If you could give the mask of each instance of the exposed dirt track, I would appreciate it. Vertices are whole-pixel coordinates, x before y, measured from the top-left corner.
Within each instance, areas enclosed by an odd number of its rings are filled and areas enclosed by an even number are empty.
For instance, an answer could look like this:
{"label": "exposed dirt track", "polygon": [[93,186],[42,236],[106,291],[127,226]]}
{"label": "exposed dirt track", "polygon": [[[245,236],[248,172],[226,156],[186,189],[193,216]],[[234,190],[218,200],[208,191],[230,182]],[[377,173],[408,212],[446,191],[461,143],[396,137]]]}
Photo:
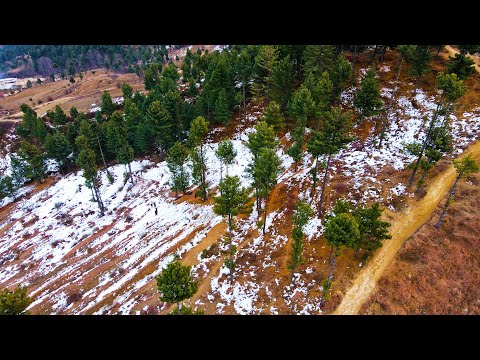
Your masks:
{"label": "exposed dirt track", "polygon": [[[393,217],[391,231],[392,239],[385,241],[384,245],[367,264],[365,268],[360,272],[334,312],[334,314],[349,315],[357,314],[361,306],[368,298],[375,288],[378,281],[385,270],[395,257],[398,251],[407,239],[411,236],[423,225],[429,221],[437,206],[447,193],[454,181],[456,176],[455,168],[451,165],[434,179],[429,185],[427,195],[418,201],[412,200],[407,208]],[[480,158],[480,142],[476,142],[465,151],[464,154],[472,153],[477,162]]]}

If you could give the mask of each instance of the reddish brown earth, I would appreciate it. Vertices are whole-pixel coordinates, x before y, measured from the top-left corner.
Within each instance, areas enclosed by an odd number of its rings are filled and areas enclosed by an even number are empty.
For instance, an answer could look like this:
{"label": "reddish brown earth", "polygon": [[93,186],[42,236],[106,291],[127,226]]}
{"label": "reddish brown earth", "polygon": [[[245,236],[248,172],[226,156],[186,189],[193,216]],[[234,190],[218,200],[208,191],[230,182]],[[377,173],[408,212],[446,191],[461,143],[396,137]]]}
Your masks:
{"label": "reddish brown earth", "polygon": [[457,189],[456,200],[450,207],[440,229],[436,230],[434,226],[445,203],[444,198],[437,207],[432,218],[414,235],[407,240],[395,259],[380,279],[375,291],[361,307],[358,314],[480,314],[480,289],[478,285],[480,277],[480,251],[478,231],[480,224],[480,173],[462,179]]}

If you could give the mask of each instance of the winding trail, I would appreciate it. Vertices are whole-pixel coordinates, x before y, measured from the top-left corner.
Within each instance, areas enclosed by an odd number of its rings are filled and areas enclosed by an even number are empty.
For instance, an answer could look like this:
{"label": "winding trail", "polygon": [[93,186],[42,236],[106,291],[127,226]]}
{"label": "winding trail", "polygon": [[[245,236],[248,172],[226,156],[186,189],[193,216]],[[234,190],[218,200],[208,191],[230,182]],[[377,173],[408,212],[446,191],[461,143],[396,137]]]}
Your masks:
{"label": "winding trail", "polygon": [[[386,241],[382,247],[359,273],[344,296],[341,302],[332,314],[340,315],[354,315],[358,313],[362,305],[369,297],[373,292],[378,281],[385,270],[394,259],[398,251],[406,240],[410,237],[422,226],[430,220],[437,206],[447,193],[454,182],[456,175],[456,171],[452,164],[447,169],[435,177],[430,183],[428,187],[426,196],[417,201],[412,199],[408,207],[403,211],[394,215],[390,232],[393,238]],[[480,142],[476,142],[463,152],[459,158],[471,152],[476,161],[480,161]]]}

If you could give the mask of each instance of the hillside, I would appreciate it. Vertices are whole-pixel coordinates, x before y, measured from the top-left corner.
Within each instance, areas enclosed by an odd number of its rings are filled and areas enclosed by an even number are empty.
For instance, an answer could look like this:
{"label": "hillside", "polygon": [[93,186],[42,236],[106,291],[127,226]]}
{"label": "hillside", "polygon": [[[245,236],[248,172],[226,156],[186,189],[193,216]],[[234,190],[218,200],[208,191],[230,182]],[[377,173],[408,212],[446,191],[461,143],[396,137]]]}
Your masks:
{"label": "hillside", "polygon": [[[210,184],[210,197],[205,203],[194,195],[195,186],[189,186],[187,195],[177,197],[169,187],[170,175],[166,162],[156,153],[136,157],[131,164],[134,184],[124,181],[124,166],[111,161],[108,168],[115,178],[111,185],[103,168],[100,172],[100,191],[108,213],[100,217],[81,170],[77,169],[67,174],[55,173],[41,182],[32,182],[21,188],[15,198],[7,197],[0,204],[0,288],[25,284],[34,300],[28,309],[35,314],[166,314],[173,308],[159,300],[155,277],[177,254],[182,263],[193,266],[194,277],[199,280],[199,291],[187,302],[209,314],[306,314],[333,313],[362,272],[378,260],[374,257],[364,262],[354,257],[353,249],[344,249],[337,261],[331,297],[320,311],[322,284],[328,275],[329,248],[323,236],[325,222],[315,216],[305,225],[304,262],[294,272],[295,285],[291,285],[288,266],[291,250],[292,215],[297,200],[304,200],[316,210],[320,195],[319,186],[312,192],[311,170],[315,159],[306,151],[296,170],[287,150],[293,143],[291,126],[277,135],[278,145],[276,150],[283,167],[269,198],[265,237],[257,225],[259,214],[255,211],[239,217],[233,236],[237,251],[233,284],[228,281],[229,269],[223,264],[228,248],[224,238],[227,228],[224,219],[213,211],[213,196],[217,194],[220,177],[220,165],[215,153],[220,141],[226,137],[230,138],[238,155],[228,170],[229,175],[239,175],[243,187],[249,187],[252,181],[245,172],[253,156],[247,146],[248,137],[265,110],[265,102],[253,100],[248,104],[245,118],[237,109],[228,125],[211,124],[206,142],[207,179]],[[405,187],[412,170],[406,168],[416,157],[404,152],[404,144],[423,138],[436,107],[435,76],[445,68],[446,53],[442,53],[430,64],[431,72],[423,77],[413,101],[414,84],[405,71],[401,73],[398,91],[391,110],[383,148],[377,148],[381,120],[385,113],[356,122],[351,134],[355,139],[333,157],[325,195],[326,208],[329,212],[336,200],[346,196],[354,206],[379,201],[385,209],[383,219],[392,223],[391,232],[403,230],[406,214],[431,201],[429,197],[440,183],[436,194],[440,205],[448,187],[442,177],[453,173],[449,163],[478,141],[480,134],[480,75],[476,73],[464,81],[468,91],[459,101],[451,118],[452,151],[438,162],[427,177],[426,194],[415,195]],[[379,285],[373,296],[361,309],[361,313],[458,313],[460,307],[469,306],[469,312],[478,313],[470,287],[476,287],[474,236],[478,219],[473,215],[478,207],[475,174],[459,187],[459,202],[451,208],[439,237],[428,223],[429,211],[410,229],[413,237],[395,243],[395,237],[374,255],[383,258],[385,249],[397,246],[384,266],[387,270],[378,273]],[[38,114],[58,104],[68,110],[72,105],[85,112],[91,105],[90,99],[107,89],[113,97],[122,94],[116,83],[128,79],[99,73],[94,77],[87,74],[68,97],[60,96],[64,90],[58,82],[42,85],[51,87],[52,101],[35,109]],[[398,56],[396,51],[386,50],[384,61],[378,64],[377,75],[382,99],[386,104],[395,86],[395,66]],[[365,74],[371,61],[370,51],[365,51],[355,60],[356,86],[349,84],[342,93],[340,102],[343,110],[354,109],[353,101],[361,76]],[[447,273],[451,275],[462,253],[468,253],[468,263],[461,267],[463,273],[472,273],[465,281],[443,280]],[[0,100],[0,105],[16,110],[27,96],[37,102],[33,87],[30,94]],[[2,137],[5,145],[20,139],[11,127]],[[441,287],[432,285],[426,276],[433,269],[436,278],[449,283]],[[432,306],[434,299],[450,301],[456,308]],[[410,299],[419,299],[422,292],[436,295],[419,305]],[[446,300],[442,297],[453,284],[458,291]],[[400,287],[408,296],[402,304],[395,292]],[[145,90],[140,80],[132,80],[134,90]],[[448,238],[442,250],[435,239]],[[308,139],[314,130],[310,123],[305,132]],[[457,295],[469,298],[459,306]],[[6,169],[8,162],[4,156],[2,170]],[[437,218],[439,206],[435,211],[433,219]]]}

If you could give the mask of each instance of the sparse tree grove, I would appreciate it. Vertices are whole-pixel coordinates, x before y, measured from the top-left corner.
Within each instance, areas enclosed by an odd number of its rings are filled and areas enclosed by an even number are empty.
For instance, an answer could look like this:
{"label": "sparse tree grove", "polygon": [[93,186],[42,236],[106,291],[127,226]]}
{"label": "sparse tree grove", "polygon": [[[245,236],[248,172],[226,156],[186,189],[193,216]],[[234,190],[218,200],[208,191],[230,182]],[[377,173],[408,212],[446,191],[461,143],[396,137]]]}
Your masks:
{"label": "sparse tree grove", "polygon": [[[306,261],[305,248],[326,246],[329,254],[322,277],[320,308],[330,297],[338,257],[349,257],[359,262],[367,261],[390,237],[390,223],[383,220],[383,202],[366,203],[352,200],[356,195],[334,187],[350,186],[338,161],[349,151],[356,151],[353,141],[358,139],[363,152],[368,144],[364,139],[369,135],[377,148],[358,162],[384,155],[396,125],[397,105],[407,97],[417,109],[432,73],[436,75],[435,89],[429,92],[435,98],[435,106],[424,119],[420,135],[403,149],[412,157],[406,186],[420,197],[426,192],[436,165],[448,154],[454,153],[455,109],[463,109],[471,94],[464,96],[476,70],[471,56],[479,51],[479,45],[462,45],[454,56],[440,62],[441,45],[232,45],[220,51],[192,50],[171,53],[166,46],[34,46],[30,48],[29,59],[22,57],[25,46],[0,48],[0,64],[20,67],[31,76],[46,76],[45,82],[71,78],[70,90],[88,82],[93,69],[102,67],[111,71],[137,73],[147,91],[138,91],[138,83],[117,85],[117,92],[122,91],[123,101],[106,90],[95,99],[102,103],[95,113],[84,113],[80,105],[66,109],[56,105],[39,117],[34,102],[20,105],[22,120],[14,127],[18,141],[10,152],[9,171],[0,175],[0,201],[16,201],[24,184],[42,181],[53,173],[63,176],[80,171],[92,197],[92,206],[105,220],[115,210],[104,190],[114,183],[113,165],[124,171],[123,186],[134,197],[142,183],[138,160],[164,161],[169,171],[169,187],[179,203],[185,200],[224,217],[229,231],[224,237],[228,246],[222,249],[231,285],[238,274],[235,240],[241,240],[236,226],[246,220],[240,215],[255,212],[248,221],[256,222],[255,234],[265,243],[276,234],[271,227],[277,197],[283,188],[276,184],[288,178],[281,186],[297,186],[287,213],[289,247],[281,250],[287,259],[282,263],[293,286]],[[191,268],[175,258],[156,278],[160,301],[177,305],[176,314],[198,314],[182,302],[194,296],[199,286]],[[26,288],[0,290],[0,314],[25,314],[32,301],[26,294]],[[472,154],[453,160],[457,176],[434,228],[440,227],[462,178],[480,170]],[[322,239],[306,242],[306,235],[314,222],[321,223]],[[380,89],[385,82],[392,84],[389,89]],[[48,85],[37,83],[31,91]],[[243,175],[238,172],[247,161]],[[184,194],[194,194],[195,200]]]}

